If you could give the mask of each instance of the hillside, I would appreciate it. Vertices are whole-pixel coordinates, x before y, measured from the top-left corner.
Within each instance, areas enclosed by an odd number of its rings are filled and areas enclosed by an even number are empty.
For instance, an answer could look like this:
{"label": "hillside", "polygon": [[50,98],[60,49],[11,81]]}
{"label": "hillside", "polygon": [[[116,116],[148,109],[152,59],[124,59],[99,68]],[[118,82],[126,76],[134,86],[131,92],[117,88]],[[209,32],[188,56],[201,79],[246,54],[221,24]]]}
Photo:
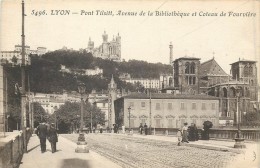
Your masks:
{"label": "hillside", "polygon": [[[85,52],[81,53],[77,51],[66,51],[59,50],[45,54],[41,57],[34,55],[31,56],[31,66],[29,66],[27,71],[29,75],[30,87],[31,91],[36,92],[50,93],[54,92],[59,93],[63,92],[63,90],[72,91],[77,91],[77,83],[79,80],[85,83],[89,93],[92,89],[101,90],[106,90],[111,78],[112,74],[113,74],[116,81],[119,89],[123,88],[129,90],[134,91],[137,87],[126,83],[118,79],[120,73],[129,73],[131,77],[138,78],[159,78],[160,73],[171,73],[172,71],[171,66],[159,63],[155,64],[144,61],[131,60],[127,62],[114,62],[109,60],[105,60],[98,58],[94,58],[91,53]],[[94,69],[96,66],[103,69],[103,77],[97,76],[85,76],[60,72],[60,65],[64,65],[68,68],[73,69]],[[18,67],[18,71],[14,70],[12,71],[14,76],[17,76],[19,69]]]}

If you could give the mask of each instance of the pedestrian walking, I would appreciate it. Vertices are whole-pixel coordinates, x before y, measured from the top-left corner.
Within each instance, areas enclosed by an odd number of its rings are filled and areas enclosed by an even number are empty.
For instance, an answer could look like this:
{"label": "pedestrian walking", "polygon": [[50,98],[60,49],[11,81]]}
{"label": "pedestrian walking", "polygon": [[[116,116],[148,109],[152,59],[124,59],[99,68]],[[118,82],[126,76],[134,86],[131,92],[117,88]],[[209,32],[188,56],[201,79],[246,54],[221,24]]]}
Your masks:
{"label": "pedestrian walking", "polygon": [[196,140],[196,136],[194,124],[192,122],[191,126],[188,127],[188,140],[191,141],[195,141]]}
{"label": "pedestrian walking", "polygon": [[188,140],[188,123],[184,123],[184,125],[182,129],[182,142],[186,142],[189,143]]}
{"label": "pedestrian walking", "polygon": [[143,130],[143,126],[141,122],[139,128],[140,135],[141,134],[142,135]]}
{"label": "pedestrian walking", "polygon": [[144,127],[145,135],[148,135],[148,127],[145,122]]}
{"label": "pedestrian walking", "polygon": [[97,131],[98,129],[97,133],[99,131],[100,133],[100,126],[101,126],[98,122],[97,127]]}
{"label": "pedestrian walking", "polygon": [[181,146],[182,136],[182,134],[181,129],[178,129],[177,134],[178,142],[178,146]]}
{"label": "pedestrian walking", "polygon": [[196,124],[194,124],[195,136],[195,141],[198,141],[199,139],[199,135],[198,130],[196,126]]}
{"label": "pedestrian walking", "polygon": [[125,134],[125,127],[126,126],[122,125],[122,133]]}
{"label": "pedestrian walking", "polygon": [[45,122],[41,123],[40,124],[37,128],[36,133],[40,140],[41,151],[42,153],[46,152],[46,143],[47,133],[48,129],[47,131],[47,126]]}
{"label": "pedestrian walking", "polygon": [[116,126],[116,124],[113,124],[113,129],[114,133],[117,133]]}
{"label": "pedestrian walking", "polygon": [[57,151],[56,148],[56,144],[58,141],[58,137],[57,132],[55,128],[55,124],[53,123],[52,123],[48,132],[48,139],[51,145],[52,153],[56,152]]}
{"label": "pedestrian walking", "polygon": [[103,131],[103,127],[101,123],[100,125],[100,131],[101,135]]}

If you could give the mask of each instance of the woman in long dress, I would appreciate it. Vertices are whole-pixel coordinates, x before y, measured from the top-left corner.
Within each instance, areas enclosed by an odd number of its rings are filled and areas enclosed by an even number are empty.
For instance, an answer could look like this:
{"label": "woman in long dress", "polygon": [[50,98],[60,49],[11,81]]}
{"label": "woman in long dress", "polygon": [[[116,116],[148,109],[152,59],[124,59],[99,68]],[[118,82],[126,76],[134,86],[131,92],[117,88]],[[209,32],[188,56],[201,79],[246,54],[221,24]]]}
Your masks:
{"label": "woman in long dress", "polygon": [[189,143],[188,140],[188,124],[186,123],[184,123],[184,125],[182,129],[182,142],[186,142]]}

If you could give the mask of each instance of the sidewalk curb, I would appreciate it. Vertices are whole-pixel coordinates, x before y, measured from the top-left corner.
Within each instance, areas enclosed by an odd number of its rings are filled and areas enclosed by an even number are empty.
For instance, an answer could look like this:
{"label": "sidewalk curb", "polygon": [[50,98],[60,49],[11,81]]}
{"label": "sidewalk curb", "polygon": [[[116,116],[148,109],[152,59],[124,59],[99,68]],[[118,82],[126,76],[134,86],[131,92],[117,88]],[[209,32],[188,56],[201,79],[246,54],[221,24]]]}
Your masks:
{"label": "sidewalk curb", "polygon": [[[213,146],[200,144],[186,143],[182,143],[181,146],[185,146],[197,148],[211,150],[226,152],[230,152],[238,154],[244,153],[245,152],[244,149],[238,149],[226,147],[217,146]],[[171,142],[177,145],[177,140],[176,142],[172,141],[157,139],[155,139],[151,137],[148,136],[150,135],[144,136],[142,138],[142,136],[135,134],[131,135],[132,136],[138,138],[154,140],[160,141],[164,141]],[[131,136],[127,134],[115,134],[105,133],[105,134],[110,136],[114,135],[119,136]],[[160,137],[162,137],[161,135]]]}

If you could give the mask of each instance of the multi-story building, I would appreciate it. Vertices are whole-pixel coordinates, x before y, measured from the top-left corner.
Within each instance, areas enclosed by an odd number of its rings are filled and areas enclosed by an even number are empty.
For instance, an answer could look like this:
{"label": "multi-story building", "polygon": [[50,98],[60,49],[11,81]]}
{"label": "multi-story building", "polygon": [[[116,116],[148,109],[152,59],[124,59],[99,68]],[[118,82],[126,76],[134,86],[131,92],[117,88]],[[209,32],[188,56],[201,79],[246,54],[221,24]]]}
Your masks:
{"label": "multi-story building", "polygon": [[207,120],[212,122],[214,126],[218,127],[219,105],[219,101],[217,97],[210,96],[206,95],[179,95],[156,93],[148,94],[138,93],[134,93],[120,98],[115,101],[115,119],[117,124],[122,125],[129,127],[129,116],[130,118],[130,128],[137,128],[140,124],[140,123],[144,124],[145,123],[149,126],[157,128],[181,128],[185,122],[192,123],[196,124],[199,128],[203,127],[203,123]]}
{"label": "multi-story building", "polygon": [[[1,62],[4,63],[10,63],[14,65],[21,65],[22,63],[22,57],[21,52],[17,51],[1,51]],[[30,65],[31,64],[31,60],[29,55],[26,54],[25,57],[25,63],[26,65]]]}
{"label": "multi-story building", "polygon": [[95,67],[95,69],[86,69],[85,71],[85,75],[89,76],[100,75],[102,76],[103,74],[103,69],[98,68],[100,67]]}
{"label": "multi-story building", "polygon": [[[47,48],[45,47],[37,47],[37,50],[30,50],[30,46],[25,46],[25,52],[27,55],[32,54],[36,54],[40,56],[46,53],[47,53]],[[15,51],[22,52],[22,46],[20,45],[15,45]]]}
{"label": "multi-story building", "polygon": [[121,61],[121,37],[119,34],[115,37],[113,37],[112,41],[108,41],[108,36],[105,31],[103,35],[102,34],[103,41],[102,43],[99,47],[95,48],[94,46],[94,42],[90,40],[92,39],[90,37],[89,40],[87,50],[92,53],[94,57],[98,57],[103,59],[107,59],[115,61]]}
{"label": "multi-story building", "polygon": [[154,89],[160,90],[164,88],[173,86],[173,79],[172,75],[168,74],[161,74],[159,78],[131,78],[130,74],[123,73],[122,75],[121,73],[120,79],[126,82],[134,84],[138,84],[138,83],[144,87],[144,88],[149,89],[149,88]]}
{"label": "multi-story building", "polygon": [[60,72],[67,73],[76,74],[80,75],[93,76],[98,75],[102,77],[103,75],[103,69],[98,68],[100,67],[95,67],[95,69],[72,69],[68,68],[64,65],[61,65]]}

